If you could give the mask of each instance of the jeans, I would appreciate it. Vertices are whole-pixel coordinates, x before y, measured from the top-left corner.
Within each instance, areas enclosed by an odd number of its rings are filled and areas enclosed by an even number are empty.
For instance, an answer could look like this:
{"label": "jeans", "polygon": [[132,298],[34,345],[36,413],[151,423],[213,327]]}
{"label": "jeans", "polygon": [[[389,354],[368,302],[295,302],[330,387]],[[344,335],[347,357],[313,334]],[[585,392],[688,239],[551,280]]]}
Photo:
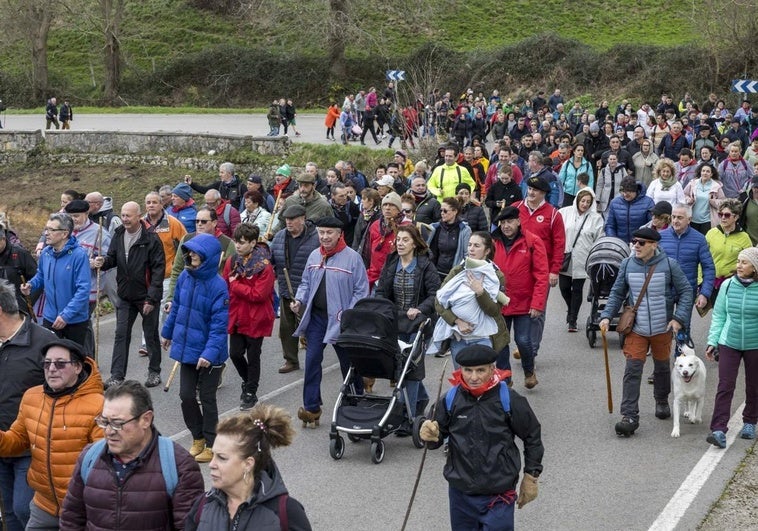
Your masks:
{"label": "jeans", "polygon": [[[303,407],[310,412],[319,412],[323,402],[320,393],[320,386],[322,378],[322,371],[323,353],[326,345],[323,341],[326,333],[328,322],[328,316],[319,312],[312,312],[308,326],[305,331],[307,345],[305,359],[305,369],[303,393]],[[347,375],[350,366],[347,354],[342,348],[333,345],[338,357],[343,378]],[[355,372],[351,383],[356,394],[363,394],[363,384],[361,376]]]}
{"label": "jeans", "polygon": [[456,360],[457,355],[460,351],[468,346],[475,345],[484,345],[490,347],[492,347],[491,339],[489,337],[474,339],[457,339],[455,335],[451,339],[450,347],[451,357],[453,361],[454,369],[458,369],[459,365]]}
{"label": "jeans", "polygon": [[737,377],[739,372],[740,362],[744,360],[745,370],[745,407],[742,415],[744,423],[755,424],[758,420],[758,349],[740,351],[719,343],[719,351],[718,372],[719,376],[712,419],[710,427],[713,432],[718,430],[726,432]]}
{"label": "jeans", "polygon": [[[137,316],[142,314],[142,302],[131,302],[122,299],[116,310],[116,318],[117,318],[111,369],[111,377],[124,380],[127,370],[128,356],[131,339],[131,332]],[[161,309],[157,307],[147,315],[142,315],[142,327],[149,356],[149,372],[154,373],[160,373],[161,367],[161,351],[158,336],[158,325]]]}
{"label": "jeans", "polygon": [[[506,326],[510,332],[513,325],[513,332],[512,336],[520,352],[522,367],[526,376],[534,371],[534,357],[532,349],[531,334],[532,320],[528,314],[512,316],[505,316]],[[507,344],[499,354],[496,363],[497,369],[510,370],[510,350]]]}
{"label": "jeans", "polygon": [[451,529],[458,531],[510,531],[514,529],[514,519],[515,497],[510,503],[496,495],[469,495],[449,486],[449,504]]}
{"label": "jeans", "polygon": [[539,316],[531,319],[530,329],[531,343],[531,350],[534,358],[538,355],[539,349],[543,335],[546,316],[546,307],[545,310],[541,312]]}
{"label": "jeans", "polygon": [[[216,394],[222,371],[222,366],[213,366],[197,370],[196,365],[182,363],[180,370],[180,396],[182,413],[186,425],[194,439],[205,439],[207,447],[211,447],[215,439],[218,420],[218,408],[216,398]],[[201,404],[197,403],[197,394],[199,394]]]}
{"label": "jeans", "polygon": [[30,505],[34,492],[29,486],[26,479],[31,459],[30,455],[20,457],[0,458],[0,495],[3,501],[5,511],[2,515],[2,519],[8,531],[23,531],[30,518]]}
{"label": "jeans", "polygon": [[229,336],[230,358],[238,373],[246,385],[245,391],[256,394],[258,389],[260,377],[260,360],[263,337],[254,338],[242,334],[234,333]]}
{"label": "jeans", "polygon": [[567,323],[576,323],[583,296],[583,287],[586,279],[575,279],[569,276],[560,274],[559,277],[559,286],[561,294],[568,307],[567,316]]}

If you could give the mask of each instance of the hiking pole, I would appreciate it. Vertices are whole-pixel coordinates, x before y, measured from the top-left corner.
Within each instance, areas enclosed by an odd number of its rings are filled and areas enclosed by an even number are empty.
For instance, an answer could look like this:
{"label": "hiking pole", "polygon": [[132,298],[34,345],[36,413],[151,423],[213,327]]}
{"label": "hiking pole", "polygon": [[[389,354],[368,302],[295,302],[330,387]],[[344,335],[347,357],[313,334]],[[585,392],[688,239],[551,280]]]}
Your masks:
{"label": "hiking pole", "polygon": [[613,411],[613,404],[611,384],[609,364],[608,351],[608,344],[606,335],[606,331],[601,329],[601,333],[603,345],[605,366],[606,381],[607,393],[607,399],[608,411],[611,415]]}
{"label": "hiking pole", "polygon": [[[34,312],[32,303],[29,295],[24,295],[24,300],[26,301],[28,312],[29,310],[30,317],[36,324],[37,320]],[[20,274],[20,278],[23,285],[27,283],[25,278],[23,274]]]}
{"label": "hiking pole", "polygon": [[180,361],[175,361],[174,365],[170,373],[163,390],[164,392],[168,392],[171,385],[178,369],[180,365]]}
{"label": "hiking pole", "polygon": [[[95,314],[94,360],[98,365],[99,345],[100,317],[100,301],[101,293],[100,295],[101,268],[97,268],[96,277],[96,291]],[[102,215],[99,219],[98,240],[98,257],[102,255],[102,242],[103,220]]]}
{"label": "hiking pole", "polygon": [[[405,515],[401,531],[405,531],[409,518],[422,473],[428,449],[427,443],[425,444],[421,460],[408,506]],[[442,368],[438,387],[436,400],[433,405],[430,414],[430,418],[433,420],[435,416],[437,406],[440,399],[442,387],[446,370],[448,359],[446,359]]]}

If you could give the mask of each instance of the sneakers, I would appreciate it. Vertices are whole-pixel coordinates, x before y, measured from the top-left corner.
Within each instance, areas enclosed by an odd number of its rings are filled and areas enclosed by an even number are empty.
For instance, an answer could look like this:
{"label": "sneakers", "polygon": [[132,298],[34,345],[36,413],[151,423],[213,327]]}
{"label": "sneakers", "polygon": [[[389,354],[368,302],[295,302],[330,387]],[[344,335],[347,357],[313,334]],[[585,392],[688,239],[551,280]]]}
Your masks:
{"label": "sneakers", "polygon": [[576,321],[572,321],[574,322],[569,322],[567,326],[568,332],[573,333],[578,332],[578,327]]}
{"label": "sneakers", "polygon": [[154,372],[150,372],[145,382],[145,387],[150,388],[158,386],[162,383],[159,373]]}
{"label": "sneakers", "polygon": [[669,405],[667,401],[656,401],[655,412],[655,416],[660,419],[666,419],[670,417],[671,413]]}
{"label": "sneakers", "polygon": [[109,387],[116,386],[122,383],[124,380],[123,378],[119,378],[111,376],[108,380],[106,380],[103,384],[104,389],[107,390]]}
{"label": "sneakers", "polygon": [[653,383],[654,385],[654,373],[652,373],[648,376],[647,381],[647,383],[652,385]]}
{"label": "sneakers", "polygon": [[634,434],[634,433],[639,426],[638,420],[628,417],[623,417],[622,420],[615,425],[615,431],[618,436],[628,437]]}
{"label": "sneakers", "polygon": [[706,438],[707,442],[715,446],[723,449],[726,448],[726,434],[722,431],[714,431]]}
{"label": "sneakers", "polygon": [[527,389],[531,389],[535,387],[538,383],[538,381],[534,372],[532,372],[525,375],[525,379],[524,384]]}
{"label": "sneakers", "polygon": [[193,457],[195,457],[201,453],[202,453],[205,448],[206,443],[205,439],[194,439],[192,445],[189,450],[189,454]]}
{"label": "sneakers", "polygon": [[239,408],[242,412],[253,408],[257,404],[258,400],[256,394],[252,393],[244,392],[241,399]]}
{"label": "sneakers", "polygon": [[207,463],[211,461],[213,457],[212,449],[206,446],[201,453],[195,456],[195,461],[199,463]]}
{"label": "sneakers", "polygon": [[751,440],[756,438],[756,424],[745,423],[739,435],[743,439],[749,439]]}

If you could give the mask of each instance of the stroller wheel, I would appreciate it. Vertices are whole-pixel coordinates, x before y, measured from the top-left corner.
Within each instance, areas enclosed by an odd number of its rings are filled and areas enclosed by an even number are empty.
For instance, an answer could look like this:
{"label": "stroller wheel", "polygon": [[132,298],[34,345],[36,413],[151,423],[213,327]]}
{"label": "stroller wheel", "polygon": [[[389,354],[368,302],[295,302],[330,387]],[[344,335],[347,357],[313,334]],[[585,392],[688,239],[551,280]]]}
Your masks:
{"label": "stroller wheel", "polygon": [[385,453],[384,442],[380,440],[371,443],[371,449],[370,447],[371,455],[371,459],[372,463],[377,464],[381,463],[383,461]]}
{"label": "stroller wheel", "polygon": [[338,436],[330,439],[330,455],[333,459],[338,460],[342,458],[344,454],[345,446],[344,438]]}
{"label": "stroller wheel", "polygon": [[596,345],[597,339],[597,335],[596,331],[592,330],[587,333],[589,345],[593,349]]}
{"label": "stroller wheel", "polygon": [[362,439],[360,436],[353,434],[348,433],[347,436],[350,441],[354,443],[357,443],[362,441]]}
{"label": "stroller wheel", "polygon": [[420,449],[424,447],[425,443],[420,437],[420,430],[421,426],[426,419],[426,416],[418,416],[414,418],[412,426],[412,440],[415,447]]}

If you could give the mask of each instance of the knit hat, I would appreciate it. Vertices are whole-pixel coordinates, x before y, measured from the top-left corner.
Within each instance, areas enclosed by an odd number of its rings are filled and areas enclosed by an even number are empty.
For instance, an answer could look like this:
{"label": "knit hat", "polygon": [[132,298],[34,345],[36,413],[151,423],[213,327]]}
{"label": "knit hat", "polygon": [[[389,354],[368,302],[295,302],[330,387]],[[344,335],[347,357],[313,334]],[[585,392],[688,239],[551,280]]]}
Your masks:
{"label": "knit hat", "polygon": [[744,249],[739,253],[738,258],[740,260],[745,260],[749,262],[753,267],[756,273],[758,270],[758,247],[749,247]]}
{"label": "knit hat", "polygon": [[397,207],[398,210],[402,210],[402,204],[400,196],[394,192],[390,192],[383,198],[382,203],[382,207],[386,204],[391,204]]}
{"label": "knit hat", "polygon": [[590,126],[589,128],[589,132],[592,133],[599,133],[600,129],[600,128],[597,122],[593,122]]}
{"label": "knit hat", "polygon": [[279,175],[283,175],[287,177],[290,177],[291,173],[291,169],[289,165],[288,164],[284,164],[276,170],[276,174]]}
{"label": "knit hat", "polygon": [[471,191],[471,187],[468,183],[462,182],[457,185],[455,189],[455,193],[458,194],[461,190],[465,189],[466,190],[470,193]]}
{"label": "knit hat", "polygon": [[672,214],[672,205],[668,201],[662,200],[655,204],[650,210],[650,211],[653,216],[670,215]]}
{"label": "knit hat", "polygon": [[192,189],[189,184],[184,183],[180,183],[176,185],[172,191],[172,194],[174,194],[181,198],[182,200],[187,201],[192,198]]}
{"label": "knit hat", "polygon": [[407,154],[402,150],[396,150],[394,153],[394,155],[398,155],[402,157],[405,161],[407,158]]}

